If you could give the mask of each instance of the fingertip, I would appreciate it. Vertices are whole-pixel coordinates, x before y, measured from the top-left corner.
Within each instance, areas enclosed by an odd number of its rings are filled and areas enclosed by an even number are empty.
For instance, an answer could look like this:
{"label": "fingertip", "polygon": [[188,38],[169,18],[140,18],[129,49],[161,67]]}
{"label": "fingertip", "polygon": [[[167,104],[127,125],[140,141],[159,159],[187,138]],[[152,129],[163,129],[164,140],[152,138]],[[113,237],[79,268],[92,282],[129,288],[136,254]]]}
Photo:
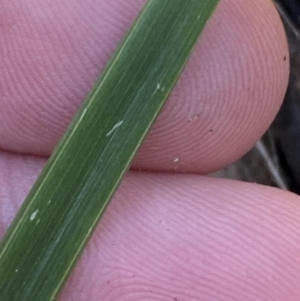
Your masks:
{"label": "fingertip", "polygon": [[138,156],[134,166],[143,169],[179,171],[207,173],[231,163],[249,150],[267,129],[281,106],[287,86],[289,71],[288,49],[284,29],[278,14],[272,2],[263,0],[248,1],[222,0],[208,25],[188,65],[158,121],[155,125]]}
{"label": "fingertip", "polygon": [[[291,301],[299,299],[300,293],[298,282],[300,271],[300,262],[299,258],[300,244],[299,221],[300,207],[299,196],[280,190],[253,184],[199,176],[136,172],[129,172],[101,221],[64,291],[60,300],[76,299],[79,295],[88,300],[139,300],[144,299],[165,301],[174,299],[183,300],[218,300],[222,301],[257,300]],[[1,212],[0,233],[4,232],[43,164],[43,160],[36,158],[25,158],[15,155],[0,154],[0,178]]]}
{"label": "fingertip", "polygon": [[[124,182],[95,235],[69,285],[62,295],[62,301],[77,294],[80,287],[85,289],[90,299],[121,300],[127,295],[130,300],[151,299],[161,300],[184,299],[209,300],[283,300],[291,301],[298,298],[300,292],[297,281],[300,270],[300,261],[298,257],[300,246],[298,214],[300,210],[298,196],[262,186],[232,181],[192,176],[130,173]],[[85,287],[93,286],[87,282],[87,273],[92,276],[96,289],[92,292]]]}
{"label": "fingertip", "polygon": [[[288,51],[284,30],[273,3],[269,0],[244,1],[240,0],[222,0],[207,27],[190,61],[164,110],[144,144],[132,167],[145,170],[208,173],[230,163],[246,152],[265,131],[278,111],[284,95],[288,78]],[[49,156],[93,82],[145,1],[129,1],[119,0],[107,1],[99,0],[91,6],[83,6],[79,2],[61,1],[54,5],[44,2],[27,5],[19,0],[6,2],[3,8],[5,12],[3,22],[7,25],[4,31],[0,32],[0,44],[5,55],[0,57],[0,65],[4,66],[0,78],[1,108],[0,115],[0,147],[11,151]]]}

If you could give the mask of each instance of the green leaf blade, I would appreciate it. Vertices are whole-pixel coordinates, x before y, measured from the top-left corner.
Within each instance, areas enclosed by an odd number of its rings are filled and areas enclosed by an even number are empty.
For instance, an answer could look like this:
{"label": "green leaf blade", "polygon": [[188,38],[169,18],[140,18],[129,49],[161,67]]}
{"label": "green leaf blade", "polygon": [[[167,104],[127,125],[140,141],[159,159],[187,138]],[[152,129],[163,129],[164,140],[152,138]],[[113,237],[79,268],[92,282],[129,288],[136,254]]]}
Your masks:
{"label": "green leaf blade", "polygon": [[137,150],[164,104],[181,73],[207,21],[216,7],[218,0],[171,0],[150,0],[147,4],[112,58],[103,74],[97,82],[50,158],[2,241],[0,247],[0,300],[17,301],[51,301],[57,296],[98,222],[130,164]]}

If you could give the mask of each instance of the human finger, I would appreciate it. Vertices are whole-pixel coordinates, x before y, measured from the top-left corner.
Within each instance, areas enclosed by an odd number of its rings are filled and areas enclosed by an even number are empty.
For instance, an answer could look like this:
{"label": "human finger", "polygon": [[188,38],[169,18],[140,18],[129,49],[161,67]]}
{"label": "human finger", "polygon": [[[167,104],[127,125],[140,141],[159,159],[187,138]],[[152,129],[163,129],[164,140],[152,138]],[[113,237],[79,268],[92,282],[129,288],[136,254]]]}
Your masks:
{"label": "human finger", "polygon": [[[271,0],[222,0],[217,10],[204,33],[185,71],[165,108],[144,144],[133,166],[138,169],[206,173],[219,168],[235,160],[249,149],[267,128],[278,110],[284,95],[288,76],[288,53],[282,24]],[[141,0],[115,0],[111,1],[97,0],[90,4],[76,1],[58,1],[46,2],[13,0],[3,2],[2,7],[3,15],[0,36],[0,63],[2,71],[0,75],[1,110],[0,115],[0,148],[13,151],[48,156],[60,138],[93,82],[145,1]]]}
{"label": "human finger", "polygon": [[[300,248],[299,222],[300,206],[299,197],[290,193],[267,187],[227,180],[188,175],[132,172],[125,179],[94,234],[72,276],[61,296],[60,301],[75,299],[95,301],[100,300],[210,300],[230,301],[235,300],[287,300],[298,300],[300,296],[298,281],[300,270],[299,252]],[[1,156],[0,162],[1,228],[2,234],[22,200],[43,163],[40,159],[11,156]],[[15,178],[20,188],[16,188]]]}

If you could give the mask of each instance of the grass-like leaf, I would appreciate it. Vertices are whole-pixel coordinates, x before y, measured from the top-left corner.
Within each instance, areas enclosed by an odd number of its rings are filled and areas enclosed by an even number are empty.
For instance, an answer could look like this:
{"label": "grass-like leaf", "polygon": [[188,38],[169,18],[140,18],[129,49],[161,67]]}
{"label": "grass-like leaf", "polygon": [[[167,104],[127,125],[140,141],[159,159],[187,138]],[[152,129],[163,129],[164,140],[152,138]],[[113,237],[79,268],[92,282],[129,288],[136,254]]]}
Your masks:
{"label": "grass-like leaf", "polygon": [[54,300],[67,278],[131,162],[137,150],[162,107],[176,82],[194,47],[202,30],[217,4],[218,0],[150,0],[146,5],[110,61],[103,74],[98,80],[69,127],[66,133],[56,148],[1,242],[0,249],[0,301],[47,301]]}

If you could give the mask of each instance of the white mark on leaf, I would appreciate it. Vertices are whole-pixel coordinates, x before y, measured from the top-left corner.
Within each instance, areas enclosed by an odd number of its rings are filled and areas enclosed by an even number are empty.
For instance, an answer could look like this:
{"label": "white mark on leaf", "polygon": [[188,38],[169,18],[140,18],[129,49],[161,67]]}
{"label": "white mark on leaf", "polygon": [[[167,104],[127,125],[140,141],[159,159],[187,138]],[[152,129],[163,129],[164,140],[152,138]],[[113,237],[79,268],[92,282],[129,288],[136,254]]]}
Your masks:
{"label": "white mark on leaf", "polygon": [[179,158],[175,158],[174,161],[175,163],[179,162]]}
{"label": "white mark on leaf", "polygon": [[29,221],[33,221],[36,217],[39,211],[39,209],[37,209],[31,214],[29,219],[31,220]]}
{"label": "white mark on leaf", "polygon": [[106,135],[107,137],[111,135],[115,130],[123,124],[123,121],[121,121],[116,124],[114,126]]}
{"label": "white mark on leaf", "polygon": [[161,90],[159,91],[164,92],[166,88],[162,86],[161,87],[161,83],[157,83],[156,86],[156,91]]}

